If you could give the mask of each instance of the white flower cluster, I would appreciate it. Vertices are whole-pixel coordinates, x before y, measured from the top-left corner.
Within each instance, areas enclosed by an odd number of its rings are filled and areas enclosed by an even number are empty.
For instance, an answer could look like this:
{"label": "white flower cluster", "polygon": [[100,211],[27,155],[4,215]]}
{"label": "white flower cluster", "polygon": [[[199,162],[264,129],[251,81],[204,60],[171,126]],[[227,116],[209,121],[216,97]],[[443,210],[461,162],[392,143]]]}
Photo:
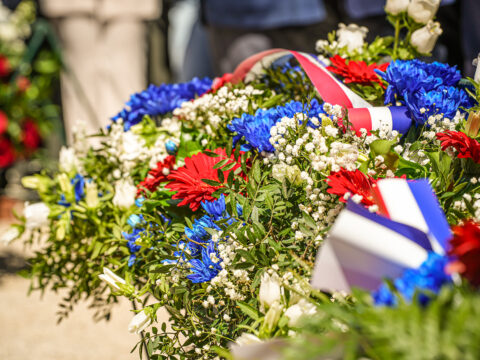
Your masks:
{"label": "white flower cluster", "polygon": [[169,140],[179,144],[180,123],[175,119],[165,119],[162,123],[162,130],[166,131],[159,134],[154,145],[149,147],[144,139],[136,133],[134,127],[129,131],[125,133],[121,120],[111,124],[111,130],[105,140],[106,144],[104,149],[105,155],[117,168],[112,176],[117,179],[128,176],[134,167],[142,162],[148,162],[149,168],[154,168],[158,162],[164,160],[168,154],[164,144]]}
{"label": "white flower cluster", "polygon": [[227,119],[230,119],[239,116],[248,111],[250,102],[254,110],[258,109],[256,103],[249,100],[253,97],[263,95],[263,90],[254,89],[250,84],[243,89],[235,89],[231,90],[226,86],[222,87],[214,94],[208,93],[192,101],[188,101],[183,103],[180,108],[175,109],[173,112],[174,117],[180,120],[188,119],[190,121],[206,124],[205,129],[208,135],[214,134],[214,129]]}
{"label": "white flower cluster", "polygon": [[[242,269],[232,269],[231,266],[236,256],[237,249],[247,250],[244,246],[235,241],[235,237],[233,233],[229,238],[224,239],[217,245],[220,258],[223,260],[220,265],[222,269],[215,278],[212,279],[208,288],[207,291],[211,291],[213,288],[222,289],[229,298],[234,301],[244,300],[250,291],[251,280],[247,271]],[[211,257],[212,263],[219,259],[212,259]],[[215,237],[211,239],[215,242]]]}
{"label": "white flower cluster", "polygon": [[[473,196],[468,193],[464,193],[461,199],[454,201],[452,205],[455,210],[463,212],[469,211],[468,210],[467,202],[472,209],[473,207],[474,213],[473,220],[478,223],[480,223],[480,194],[476,192]],[[472,184],[476,184],[480,182],[480,178],[471,177],[470,181]]]}

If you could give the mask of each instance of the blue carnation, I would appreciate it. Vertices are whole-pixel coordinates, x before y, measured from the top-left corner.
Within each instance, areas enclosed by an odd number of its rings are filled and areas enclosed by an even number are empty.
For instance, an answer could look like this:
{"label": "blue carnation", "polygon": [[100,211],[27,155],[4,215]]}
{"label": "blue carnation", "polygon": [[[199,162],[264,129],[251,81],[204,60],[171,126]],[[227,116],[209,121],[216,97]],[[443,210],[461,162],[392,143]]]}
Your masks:
{"label": "blue carnation", "polygon": [[[297,101],[292,101],[284,105],[268,109],[258,109],[254,115],[244,113],[240,118],[235,118],[227,127],[230,131],[238,133],[234,138],[234,144],[243,137],[249,145],[255,148],[259,151],[274,152],[274,148],[270,141],[270,131],[273,126],[284,117],[293,118],[296,113],[303,113],[310,117],[315,117],[320,118],[320,114],[324,113],[323,108],[315,98],[310,102],[310,106]],[[316,127],[310,121],[308,126]]]}
{"label": "blue carnation", "polygon": [[[403,298],[408,302],[412,301],[415,292],[419,291],[419,301],[422,305],[426,305],[430,299],[429,295],[424,291],[438,293],[443,285],[451,283],[451,277],[445,273],[444,269],[448,262],[448,258],[433,252],[428,255],[428,259],[424,261],[418,269],[407,269],[402,276],[394,280],[394,287]],[[393,306],[397,304],[396,296],[391,292],[387,285],[382,284],[379,289],[372,294],[376,305]]]}
{"label": "blue carnation", "polygon": [[437,62],[431,63],[426,63],[416,59],[407,61],[399,60],[395,61],[390,64],[385,72],[375,70],[383,79],[389,83],[388,87],[385,94],[385,104],[391,103],[395,104],[396,100],[401,100],[407,94],[412,94],[423,89],[427,92],[436,89],[441,86],[453,86],[457,84],[461,78],[460,71],[454,66],[452,67],[447,64],[442,64]]}
{"label": "blue carnation", "polygon": [[206,77],[202,79],[196,78],[189,82],[176,84],[163,84],[159,86],[151,85],[144,91],[131,95],[130,100],[126,103],[126,107],[111,119],[115,122],[120,119],[123,119],[125,131],[129,131],[130,127],[140,122],[145,115],[153,116],[166,114],[181,106],[183,102],[191,100],[198,96],[202,95],[210,89],[212,84],[212,80]]}
{"label": "blue carnation", "polygon": [[186,277],[194,283],[201,283],[209,281],[215,277],[223,268],[219,265],[222,261],[215,247],[215,245],[211,240],[207,247],[202,249],[202,254],[201,259],[194,259],[190,260],[192,274],[188,275]]}
{"label": "blue carnation", "polygon": [[204,229],[208,228],[215,229],[219,230],[220,228],[216,225],[211,217],[205,214],[202,218],[196,219],[192,225],[193,228],[185,227],[185,233],[188,238],[198,243],[203,243],[208,241],[211,235]]}
{"label": "blue carnation", "polygon": [[452,119],[455,115],[459,107],[471,107],[469,95],[462,89],[459,89],[452,86],[441,86],[435,90],[427,91],[423,89],[415,93],[411,94],[405,93],[405,101],[411,115],[416,122],[421,125],[425,123],[431,115],[442,114],[446,118]]}
{"label": "blue carnation", "polygon": [[201,203],[202,208],[210,215],[213,216],[214,220],[218,220],[224,217],[224,216],[226,212],[226,207],[225,198],[224,194],[221,194],[220,198],[213,201],[205,201]]}
{"label": "blue carnation", "polygon": [[451,66],[447,64],[437,62],[429,63],[422,62],[418,60],[413,60],[418,63],[421,68],[429,75],[442,79],[442,85],[447,86],[456,86],[461,79],[461,72],[457,68],[457,66]]}

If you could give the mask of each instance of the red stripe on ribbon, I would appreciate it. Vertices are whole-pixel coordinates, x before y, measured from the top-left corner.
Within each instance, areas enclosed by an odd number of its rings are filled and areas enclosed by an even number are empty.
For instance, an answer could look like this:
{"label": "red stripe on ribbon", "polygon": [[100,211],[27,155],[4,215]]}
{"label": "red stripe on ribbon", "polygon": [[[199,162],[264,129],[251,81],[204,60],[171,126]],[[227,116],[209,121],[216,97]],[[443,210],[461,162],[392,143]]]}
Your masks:
{"label": "red stripe on ribbon", "polygon": [[277,48],[276,49],[272,49],[261,52],[251,56],[246,59],[239,64],[233,73],[233,76],[231,80],[233,84],[237,83],[243,80],[248,73],[253,67],[257,63],[267,56],[273,54],[288,51],[288,50]]}
{"label": "red stripe on ribbon", "polygon": [[236,83],[244,79],[247,74],[251,71],[254,66],[267,56],[275,54],[282,56],[282,53],[289,53],[294,56],[301,66],[323,100],[333,105],[340,105],[343,107],[349,108],[353,107],[351,100],[348,97],[345,90],[339,82],[322,66],[319,63],[315,64],[305,56],[295,51],[280,49],[273,49],[261,52],[250,57],[243,61],[236,69],[233,74],[232,83]]}
{"label": "red stripe on ribbon", "polygon": [[356,133],[359,137],[361,134],[360,129],[365,128],[369,132],[372,128],[372,121],[370,111],[366,108],[349,108],[348,111],[348,119]]}
{"label": "red stripe on ribbon", "polygon": [[324,101],[333,105],[340,105],[343,107],[349,108],[353,107],[352,103],[341,86],[338,81],[331,76],[326,69],[318,65],[314,65],[307,57],[294,51],[290,51],[302,67]]}

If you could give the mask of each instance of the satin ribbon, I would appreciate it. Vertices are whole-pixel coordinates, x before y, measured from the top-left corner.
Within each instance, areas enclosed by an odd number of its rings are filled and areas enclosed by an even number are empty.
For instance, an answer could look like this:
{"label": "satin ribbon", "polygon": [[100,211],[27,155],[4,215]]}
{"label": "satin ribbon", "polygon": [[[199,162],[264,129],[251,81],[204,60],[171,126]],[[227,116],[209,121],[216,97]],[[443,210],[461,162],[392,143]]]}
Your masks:
{"label": "satin ribbon", "polygon": [[443,255],[447,249],[447,243],[452,234],[444,214],[430,185],[426,179],[411,181],[403,179],[384,179],[378,181],[375,196],[379,210],[379,214],[372,213],[367,209],[350,201],[345,209],[339,214],[317,256],[311,282],[312,286],[321,290],[350,292],[353,287],[361,287],[368,290],[376,290],[385,277],[392,278],[400,276],[405,270],[418,268],[428,257],[429,252],[433,251]]}
{"label": "satin ribbon", "polygon": [[248,58],[238,65],[232,76],[231,82],[236,83],[242,81],[248,82],[259,76],[264,68],[270,66],[275,60],[286,55],[292,55],[298,62],[314,86],[318,94],[324,101],[333,105],[339,105],[347,109],[348,113],[348,121],[359,136],[361,128],[365,128],[368,132],[372,130],[379,130],[383,129],[387,131],[395,130],[404,135],[411,126],[412,122],[406,111],[406,107],[374,107],[338,80],[314,57],[306,53],[282,49],[271,49],[254,55]]}

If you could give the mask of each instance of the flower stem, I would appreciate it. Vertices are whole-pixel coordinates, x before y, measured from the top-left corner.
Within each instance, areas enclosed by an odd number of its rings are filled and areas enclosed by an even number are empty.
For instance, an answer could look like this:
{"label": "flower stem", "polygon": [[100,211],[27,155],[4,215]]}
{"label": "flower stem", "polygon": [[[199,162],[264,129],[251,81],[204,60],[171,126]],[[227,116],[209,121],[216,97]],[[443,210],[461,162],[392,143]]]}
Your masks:
{"label": "flower stem", "polygon": [[395,60],[397,59],[397,50],[399,41],[400,29],[400,17],[397,17],[395,24],[395,31],[394,46],[392,58]]}

